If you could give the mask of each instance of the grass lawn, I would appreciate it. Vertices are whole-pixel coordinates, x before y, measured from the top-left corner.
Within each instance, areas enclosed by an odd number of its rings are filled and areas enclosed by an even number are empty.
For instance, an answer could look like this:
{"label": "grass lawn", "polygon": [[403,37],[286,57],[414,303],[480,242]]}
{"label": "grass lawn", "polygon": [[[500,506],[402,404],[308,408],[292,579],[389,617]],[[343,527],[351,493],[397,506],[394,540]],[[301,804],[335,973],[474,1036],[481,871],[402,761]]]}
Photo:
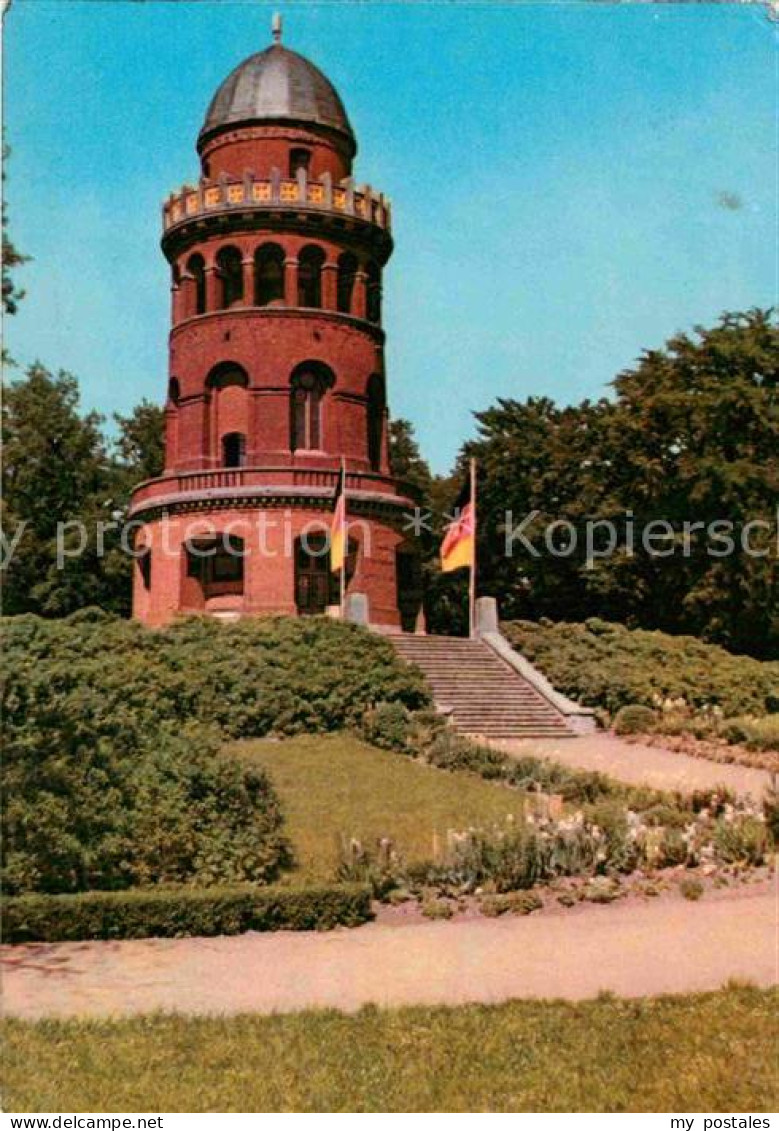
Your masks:
{"label": "grass lawn", "polygon": [[388,835],[408,860],[431,858],[436,835],[443,841],[448,830],[502,822],[510,814],[517,816],[522,812],[522,794],[501,784],[491,783],[470,774],[446,772],[370,746],[347,734],[308,736],[281,741],[255,740],[230,744],[228,752],[261,765],[268,771],[279,795],[302,874],[318,878],[331,878],[336,862],[339,836],[353,837],[372,843]]}
{"label": "grass lawn", "polygon": [[367,1008],[352,1017],[332,1011],[283,1016],[192,1019],[157,1016],[114,1022],[5,1022],[4,1110],[12,1112],[311,1112],[734,1111],[769,1112],[777,1110],[779,1088],[774,1053],[779,1037],[778,993],[733,987],[713,994],[626,1001],[603,997],[586,1003],[518,1002],[495,1006],[417,1008],[389,1011]]}

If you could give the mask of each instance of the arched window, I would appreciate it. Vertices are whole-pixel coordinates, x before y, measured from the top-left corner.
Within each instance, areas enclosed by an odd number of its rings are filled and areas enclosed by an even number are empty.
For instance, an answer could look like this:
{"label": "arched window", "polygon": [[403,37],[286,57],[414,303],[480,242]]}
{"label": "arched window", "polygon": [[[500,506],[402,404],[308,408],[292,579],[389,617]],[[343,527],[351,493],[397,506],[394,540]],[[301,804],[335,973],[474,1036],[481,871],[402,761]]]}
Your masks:
{"label": "arched window", "polygon": [[180,397],[180,385],[178,379],[174,376],[170,378],[168,388],[168,400],[174,405],[178,405]]}
{"label": "arched window", "polygon": [[194,254],[187,260],[186,269],[188,274],[194,281],[194,309],[192,313],[199,315],[206,312],[206,293],[205,266],[203,258],[200,254]]}
{"label": "arched window", "polygon": [[304,307],[312,307],[319,308],[322,304],[322,287],[321,283],[322,269],[325,258],[323,250],[315,245],[308,245],[302,249],[299,256],[298,275],[298,305]]}
{"label": "arched window", "polygon": [[246,460],[246,438],[244,434],[239,432],[226,433],[222,438],[222,465],[226,468],[233,468],[244,467]]}
{"label": "arched window", "polygon": [[266,244],[257,249],[255,256],[255,306],[266,306],[284,299],[284,250],[276,244]]}
{"label": "arched window", "polygon": [[330,370],[320,363],[312,362],[301,365],[293,374],[291,381],[291,425],[290,446],[292,451],[319,449],[322,445],[322,401],[325,393],[335,381]]}
{"label": "arched window", "polygon": [[337,285],[337,308],[339,312],[351,313],[352,305],[352,298],[356,274],[358,267],[358,261],[354,255],[348,252],[340,256],[338,262]]}
{"label": "arched window", "polygon": [[243,368],[234,362],[228,361],[219,364],[212,369],[206,380],[206,386],[210,389],[222,389],[232,386],[247,388],[249,383],[248,376]]}
{"label": "arched window", "polygon": [[243,273],[241,253],[236,247],[226,247],[219,251],[216,258],[216,265],[220,286],[220,300],[219,305],[221,309],[226,309],[243,298]]}
{"label": "arched window", "polygon": [[311,154],[311,150],[304,148],[293,148],[290,150],[289,171],[290,178],[295,178],[299,169],[303,169],[308,173],[310,168]]}
{"label": "arched window", "polygon": [[384,429],[385,407],[385,399],[384,382],[379,374],[374,374],[369,379],[367,387],[367,445],[369,462],[374,470],[380,470],[381,465]]}
{"label": "arched window", "polygon": [[370,261],[366,269],[367,278],[366,311],[368,320],[377,323],[381,321],[381,279],[379,267],[375,262]]}

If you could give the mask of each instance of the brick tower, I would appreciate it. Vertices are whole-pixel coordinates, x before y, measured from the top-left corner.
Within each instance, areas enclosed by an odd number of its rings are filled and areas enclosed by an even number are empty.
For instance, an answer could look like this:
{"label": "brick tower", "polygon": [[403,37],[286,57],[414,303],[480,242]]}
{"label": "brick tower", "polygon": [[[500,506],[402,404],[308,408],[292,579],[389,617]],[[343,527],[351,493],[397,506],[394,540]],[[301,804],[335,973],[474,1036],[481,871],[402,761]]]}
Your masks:
{"label": "brick tower", "polygon": [[419,605],[417,560],[402,518],[413,504],[408,489],[394,479],[389,466],[381,298],[382,272],[392,252],[389,204],[381,194],[351,179],[357,144],[343,104],[330,82],[310,61],[281,45],[280,21],[275,18],[273,45],[241,62],[216,91],[197,142],[202,172],[197,186],[185,186],[164,203],[162,247],[172,274],[172,322],[166,420],[166,461],[163,476],[137,486],[130,513],[137,527],[134,614],[140,621],[161,625],[182,612],[224,616],[323,613],[338,603],[338,580],[330,573],[327,538],[342,459],[346,467],[349,543],[346,606],[380,627],[413,629]]}

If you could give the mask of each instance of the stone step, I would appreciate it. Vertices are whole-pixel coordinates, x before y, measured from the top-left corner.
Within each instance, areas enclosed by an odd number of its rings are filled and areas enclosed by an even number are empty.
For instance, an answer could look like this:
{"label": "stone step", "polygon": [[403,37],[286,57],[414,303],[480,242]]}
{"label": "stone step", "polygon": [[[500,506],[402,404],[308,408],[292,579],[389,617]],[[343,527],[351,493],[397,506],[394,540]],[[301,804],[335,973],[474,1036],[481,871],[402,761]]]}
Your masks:
{"label": "stone step", "polygon": [[402,658],[420,668],[427,680],[437,707],[448,711],[453,726],[462,733],[478,737],[508,739],[519,737],[573,737],[564,717],[531,684],[480,641],[465,638],[396,635],[389,638]]}

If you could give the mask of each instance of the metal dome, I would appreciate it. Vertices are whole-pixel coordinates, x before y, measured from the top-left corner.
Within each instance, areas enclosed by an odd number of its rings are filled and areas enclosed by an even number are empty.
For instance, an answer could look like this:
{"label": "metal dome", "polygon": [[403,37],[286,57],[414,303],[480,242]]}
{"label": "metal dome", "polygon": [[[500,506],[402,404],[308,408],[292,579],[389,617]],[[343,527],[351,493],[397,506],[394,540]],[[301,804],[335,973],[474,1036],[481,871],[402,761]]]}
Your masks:
{"label": "metal dome", "polygon": [[322,126],[346,135],[355,147],[354,135],[341,99],[333,86],[323,73],[303,56],[276,43],[263,51],[250,56],[231,72],[218,89],[211,102],[199,138],[200,143],[216,131],[229,126],[267,121],[301,122]]}

